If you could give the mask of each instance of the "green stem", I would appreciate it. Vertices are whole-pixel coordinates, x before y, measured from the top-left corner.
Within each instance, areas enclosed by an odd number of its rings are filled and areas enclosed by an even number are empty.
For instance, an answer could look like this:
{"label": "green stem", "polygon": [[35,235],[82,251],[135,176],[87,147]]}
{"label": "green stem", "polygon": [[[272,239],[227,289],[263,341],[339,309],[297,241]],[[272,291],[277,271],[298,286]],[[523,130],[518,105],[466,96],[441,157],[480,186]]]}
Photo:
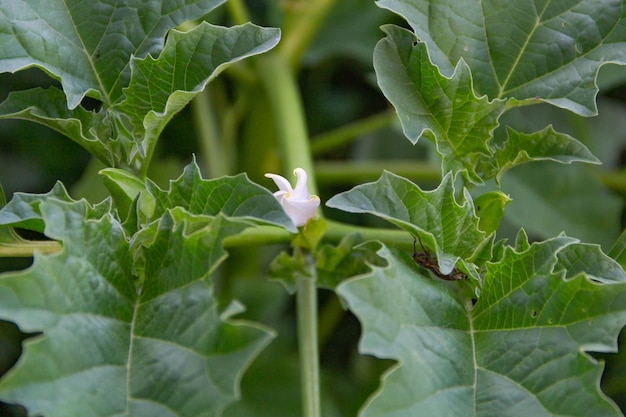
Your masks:
{"label": "green stem", "polygon": [[[301,367],[302,395],[303,417],[321,417],[320,400],[320,389],[318,340],[317,315],[317,290],[315,277],[298,277],[296,301],[298,328],[298,339]],[[315,273],[314,261],[309,256],[309,272]]]}
{"label": "green stem", "polygon": [[284,57],[291,67],[297,67],[301,59],[302,55],[316,34],[326,15],[336,0],[309,0],[307,1],[291,2],[292,6],[287,11],[287,15],[285,23],[283,26],[283,34],[282,41],[278,48],[279,53]]}
{"label": "green stem", "polygon": [[[304,169],[309,175],[309,191],[313,194],[317,194],[304,112],[295,75],[289,64],[281,55],[272,54],[259,61],[259,69],[271,106],[280,147],[283,153],[284,170],[291,172],[298,167]],[[301,370],[303,417],[320,417],[321,405],[319,383],[319,367],[317,330],[317,291],[315,275],[315,264],[311,255],[307,253],[307,264],[311,277],[297,277],[297,292],[296,297],[298,324],[298,336]]]}
{"label": "green stem", "polygon": [[328,185],[358,184],[368,181],[372,181],[378,179],[384,170],[386,170],[405,177],[415,181],[427,183],[439,183],[441,180],[441,171],[439,167],[431,163],[425,162],[402,160],[388,160],[386,161],[372,161],[358,162],[336,161],[320,161],[315,163],[315,171],[318,182]]}
{"label": "green stem", "polygon": [[32,257],[36,251],[43,254],[50,254],[58,252],[62,250],[62,246],[59,242],[53,241],[32,241],[28,242],[11,244],[6,244],[4,243],[0,244],[0,258],[5,257]]}
{"label": "green stem", "polygon": [[228,8],[229,13],[235,24],[240,25],[251,21],[248,11],[245,5],[242,0],[230,0],[225,4]]}
{"label": "green stem", "polygon": [[199,143],[205,165],[207,170],[207,174],[209,178],[214,178],[229,174],[228,159],[226,158],[221,145],[219,131],[216,118],[211,105],[211,99],[208,86],[204,91],[198,94],[192,102],[191,107],[194,123],[198,133]]}
{"label": "green stem", "polygon": [[309,191],[313,194],[318,194],[313,172],[313,163],[309,146],[309,141],[303,107],[295,75],[287,62],[280,55],[272,54],[264,57],[259,62],[261,77],[267,92],[274,117],[277,134],[284,163],[284,172],[291,174],[295,168],[302,167],[309,175]]}
{"label": "green stem", "polygon": [[328,228],[324,236],[323,242],[338,243],[344,237],[351,233],[359,233],[364,240],[378,240],[386,244],[394,245],[404,250],[412,250],[413,238],[408,232],[398,229],[387,229],[357,226],[341,223],[326,219]]}
{"label": "green stem", "polygon": [[397,118],[395,112],[387,112],[374,115],[356,122],[345,125],[331,131],[319,135],[311,139],[311,150],[314,155],[318,155],[327,152],[340,148],[351,142],[358,137],[384,128],[392,124]]}
{"label": "green stem", "polygon": [[[377,239],[387,244],[394,244],[404,249],[411,249],[412,239],[406,232],[396,229],[386,229],[354,226],[333,221],[327,219],[328,229],[323,239],[325,243],[337,243],[349,233],[359,232],[365,240]],[[258,226],[253,228],[248,228],[239,234],[227,237],[224,241],[224,246],[228,248],[274,244],[288,244],[293,238],[293,234],[280,227],[270,226]],[[4,243],[0,244],[0,257],[32,257],[35,251],[46,254],[62,251],[62,245],[55,241],[40,241],[38,242],[30,242],[10,244]]]}

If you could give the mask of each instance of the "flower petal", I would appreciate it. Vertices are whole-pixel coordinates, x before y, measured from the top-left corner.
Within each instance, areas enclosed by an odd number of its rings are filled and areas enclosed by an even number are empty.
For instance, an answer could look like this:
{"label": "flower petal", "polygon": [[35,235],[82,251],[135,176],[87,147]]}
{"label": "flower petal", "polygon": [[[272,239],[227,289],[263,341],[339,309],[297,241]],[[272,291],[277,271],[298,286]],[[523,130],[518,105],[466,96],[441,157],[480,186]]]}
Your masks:
{"label": "flower petal", "polygon": [[279,202],[288,216],[297,227],[305,225],[309,219],[315,216],[317,209],[320,204],[320,200],[318,196],[309,194],[307,182],[307,174],[303,168],[297,168],[293,171],[297,178],[296,187],[292,188],[290,183],[284,177],[274,174],[265,174],[265,176],[272,179],[279,188],[279,191],[274,192],[274,196]]}
{"label": "flower petal", "polygon": [[320,204],[320,200],[318,196],[310,196],[310,198],[304,201],[293,200],[288,198],[282,198],[280,201],[283,208],[294,224],[298,227],[305,225],[308,220],[314,216]]}
{"label": "flower petal", "polygon": [[298,200],[307,200],[310,195],[308,188],[307,182],[308,178],[307,174],[305,170],[301,168],[297,168],[293,171],[297,178],[295,189],[293,190],[292,197]]}
{"label": "flower petal", "polygon": [[265,177],[272,179],[275,183],[279,189],[280,191],[284,192],[289,193],[293,192],[293,189],[291,185],[288,180],[281,176],[276,174],[267,173],[266,172]]}

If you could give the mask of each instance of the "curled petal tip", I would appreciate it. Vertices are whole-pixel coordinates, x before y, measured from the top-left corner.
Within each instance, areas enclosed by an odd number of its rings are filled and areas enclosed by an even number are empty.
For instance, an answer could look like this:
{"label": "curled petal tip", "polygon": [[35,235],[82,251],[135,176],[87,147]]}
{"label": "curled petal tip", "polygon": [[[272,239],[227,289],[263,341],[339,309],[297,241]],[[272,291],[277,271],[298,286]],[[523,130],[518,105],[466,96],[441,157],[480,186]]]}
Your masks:
{"label": "curled petal tip", "polygon": [[311,195],[308,190],[307,181],[308,176],[305,170],[301,168],[296,168],[293,174],[298,178],[294,189],[291,185],[284,177],[274,174],[265,174],[266,177],[271,178],[280,189],[273,194],[278,200],[286,213],[295,225],[299,227],[304,225],[308,220],[314,216],[320,204],[319,196]]}

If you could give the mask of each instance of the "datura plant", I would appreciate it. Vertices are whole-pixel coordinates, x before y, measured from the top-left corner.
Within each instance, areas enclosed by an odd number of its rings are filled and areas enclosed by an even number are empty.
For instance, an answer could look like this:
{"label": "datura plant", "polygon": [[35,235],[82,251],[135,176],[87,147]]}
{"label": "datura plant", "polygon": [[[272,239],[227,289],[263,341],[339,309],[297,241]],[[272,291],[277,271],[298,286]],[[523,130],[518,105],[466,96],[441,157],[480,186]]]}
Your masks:
{"label": "datura plant", "polygon": [[[0,178],[9,195],[0,199],[0,415],[60,417],[264,417],[570,416],[619,417],[626,407],[624,340],[618,336],[626,324],[626,234],[620,234],[626,187],[618,156],[623,151],[626,66],[626,0],[479,0],[275,1],[211,0],[0,0],[0,84],[10,89],[1,101]],[[39,176],[51,180],[43,194],[28,181],[50,163],[82,173],[79,181],[57,173]],[[26,149],[33,161],[25,164],[18,149]],[[280,174],[294,173],[296,184]]]}
{"label": "datura plant", "polygon": [[274,195],[280,203],[285,212],[296,226],[304,226],[315,214],[320,204],[320,200],[318,196],[309,194],[307,182],[307,173],[301,168],[295,168],[294,173],[298,179],[295,188],[292,188],[288,180],[279,175],[267,173],[265,176],[272,179],[278,187],[279,191],[275,192]]}

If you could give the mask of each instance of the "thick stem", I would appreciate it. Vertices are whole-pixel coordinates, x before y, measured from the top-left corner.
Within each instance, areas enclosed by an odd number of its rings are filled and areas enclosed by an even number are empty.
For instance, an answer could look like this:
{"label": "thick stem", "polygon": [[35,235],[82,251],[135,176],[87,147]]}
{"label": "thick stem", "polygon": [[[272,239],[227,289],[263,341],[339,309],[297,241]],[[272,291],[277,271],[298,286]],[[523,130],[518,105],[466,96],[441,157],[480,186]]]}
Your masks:
{"label": "thick stem", "polygon": [[53,241],[29,241],[29,242],[10,244],[0,244],[0,258],[5,257],[32,257],[36,251],[43,254],[50,254],[58,252],[62,250],[62,246],[59,242]]}
{"label": "thick stem", "polygon": [[297,67],[301,59],[302,55],[316,34],[326,15],[336,0],[306,0],[308,1],[292,2],[293,6],[287,9],[287,16],[283,31],[283,40],[278,48],[280,53],[293,68]]}
{"label": "thick stem", "polygon": [[284,170],[287,175],[291,174],[295,168],[302,167],[309,175],[309,189],[312,194],[318,194],[313,172],[313,166],[303,107],[295,76],[288,64],[280,55],[273,54],[265,57],[260,63],[261,76],[269,98],[271,106],[284,163]]}
{"label": "thick stem", "polygon": [[441,171],[440,167],[428,162],[413,161],[407,160],[372,160],[363,162],[329,161],[319,161],[315,163],[316,180],[326,186],[334,185],[359,184],[368,181],[373,181],[379,178],[384,169],[417,182],[438,184],[441,180]]}
{"label": "thick stem", "polygon": [[[317,305],[317,293],[316,280],[311,277],[297,277],[297,291],[296,300],[297,306],[298,338],[300,357],[302,392],[303,417],[320,417],[321,413],[319,363],[318,340]],[[310,270],[315,273],[314,261],[311,259]]]}
{"label": "thick stem", "polygon": [[[271,106],[284,165],[284,171],[291,172],[298,167],[303,169],[309,174],[308,189],[313,194],[317,194],[308,135],[303,108],[294,72],[282,55],[272,54],[259,61],[259,69]],[[320,401],[317,314],[317,291],[315,275],[315,262],[311,255],[307,254],[307,266],[310,276],[297,278],[297,291],[296,300],[297,306],[298,336],[301,370],[303,417],[320,417],[321,413]]]}
{"label": "thick stem", "polygon": [[233,20],[237,25],[241,25],[251,20],[246,6],[242,0],[229,0],[226,4],[230,15]]}
{"label": "thick stem", "polygon": [[211,104],[211,99],[208,86],[203,92],[199,93],[191,103],[191,108],[194,122],[198,135],[199,144],[202,151],[202,158],[206,165],[207,172],[209,178],[215,178],[229,174],[229,167],[228,160],[221,146],[218,124],[213,110]]}

